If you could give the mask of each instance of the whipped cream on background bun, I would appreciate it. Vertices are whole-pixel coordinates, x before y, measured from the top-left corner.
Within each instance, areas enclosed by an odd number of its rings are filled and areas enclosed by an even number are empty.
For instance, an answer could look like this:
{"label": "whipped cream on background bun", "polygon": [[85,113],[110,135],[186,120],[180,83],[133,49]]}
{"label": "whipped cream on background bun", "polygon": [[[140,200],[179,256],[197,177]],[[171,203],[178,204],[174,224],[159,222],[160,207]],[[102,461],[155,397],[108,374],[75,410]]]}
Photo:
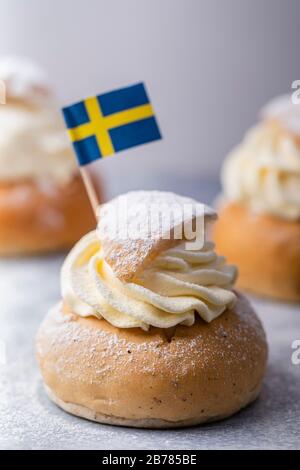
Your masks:
{"label": "whipped cream on background bun", "polygon": [[225,196],[228,200],[246,204],[253,212],[272,214],[288,220],[298,220],[300,216],[300,145],[298,139],[300,132],[300,105],[292,104],[290,97],[280,97],[265,107],[262,113],[264,120],[250,130],[246,135],[242,143],[235,148],[226,159],[222,169],[221,178]]}
{"label": "whipped cream on background bun", "polygon": [[282,127],[299,137],[300,135],[300,104],[293,103],[291,95],[281,95],[271,100],[262,110],[260,114],[263,119],[269,119],[276,120],[280,123]]}
{"label": "whipped cream on background bun", "polygon": [[13,181],[28,179],[40,180],[50,178],[56,183],[63,184],[69,182],[76,171],[76,162],[66,134],[65,128],[58,104],[53,96],[47,80],[42,70],[28,60],[10,57],[0,59],[0,80],[4,81],[6,92],[6,104],[0,105],[0,182]]}
{"label": "whipped cream on background bun", "polygon": [[0,58],[0,79],[5,82],[6,92],[6,96],[8,100],[14,99],[29,103],[31,105],[35,103],[41,103],[44,99],[51,94],[50,84],[49,83],[45,73],[39,66],[27,59],[11,56],[10,56]]}
{"label": "whipped cream on background bun", "polygon": [[[63,301],[68,309],[79,316],[94,316],[105,319],[114,326],[121,328],[139,327],[146,330],[151,326],[167,328],[180,324],[189,326],[194,324],[196,314],[209,323],[235,304],[236,296],[232,289],[236,276],[236,267],[226,265],[226,258],[216,255],[212,242],[205,241],[203,248],[192,251],[188,250],[184,240],[179,240],[177,245],[158,252],[142,270],[138,270],[136,275],[128,281],[120,279],[105,258],[99,235],[101,231],[97,230],[86,235],[71,251],[64,264],[61,275],[61,285]],[[126,255],[134,256],[133,252]]]}

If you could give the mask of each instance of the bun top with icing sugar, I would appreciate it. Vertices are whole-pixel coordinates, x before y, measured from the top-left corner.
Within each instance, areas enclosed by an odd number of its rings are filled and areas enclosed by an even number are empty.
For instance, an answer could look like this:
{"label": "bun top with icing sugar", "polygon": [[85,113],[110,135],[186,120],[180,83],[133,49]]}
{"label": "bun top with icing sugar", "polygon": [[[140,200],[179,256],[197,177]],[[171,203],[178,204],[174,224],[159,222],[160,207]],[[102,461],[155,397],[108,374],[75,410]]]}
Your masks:
{"label": "bun top with icing sugar", "polygon": [[[72,249],[63,266],[61,276],[62,297],[66,310],[81,316],[95,316],[106,320],[117,328],[141,328],[147,331],[150,326],[168,328],[181,324],[188,326],[194,325],[196,313],[207,322],[211,322],[234,304],[237,297],[232,289],[237,275],[236,268],[226,264],[225,258],[216,254],[214,250],[214,244],[205,239],[205,226],[208,221],[215,219],[216,215],[212,209],[193,200],[170,193],[137,191],[123,195],[100,207],[98,230],[88,234]],[[195,229],[195,245],[186,239],[193,233],[187,233],[182,229],[184,224],[187,229]],[[182,208],[190,208],[185,213]]]}
{"label": "bun top with icing sugar", "polygon": [[204,231],[206,223],[217,218],[217,214],[212,208],[193,199],[175,194],[171,192],[151,191],[132,191],[117,197],[100,207],[98,213],[98,236],[101,243],[105,259],[119,279],[127,281],[131,279],[153,259],[159,252],[180,244],[183,240],[187,240],[187,236],[194,237],[196,228],[198,240],[204,245]]}

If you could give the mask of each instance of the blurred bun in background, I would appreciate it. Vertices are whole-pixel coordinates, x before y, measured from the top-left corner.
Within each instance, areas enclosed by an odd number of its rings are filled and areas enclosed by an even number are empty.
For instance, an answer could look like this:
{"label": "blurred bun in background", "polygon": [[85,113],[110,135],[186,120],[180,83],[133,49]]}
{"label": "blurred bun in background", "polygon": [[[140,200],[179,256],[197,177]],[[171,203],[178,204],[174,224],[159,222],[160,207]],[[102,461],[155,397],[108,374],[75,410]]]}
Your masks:
{"label": "blurred bun in background", "polygon": [[215,226],[215,238],[217,247],[231,262],[238,265],[240,274],[238,283],[240,287],[258,294],[287,301],[300,301],[300,131],[300,104],[293,104],[290,96],[282,96],[275,99],[264,108],[261,121],[248,132],[242,142],[229,154],[222,168],[223,199],[220,204],[219,219]]}
{"label": "blurred bun in background", "polygon": [[6,103],[0,107],[0,255],[27,254],[69,248],[84,234],[95,226],[95,219],[85,189],[78,171],[74,155],[67,137],[59,106],[43,71],[28,59],[7,56],[0,59],[0,79],[5,83]]}

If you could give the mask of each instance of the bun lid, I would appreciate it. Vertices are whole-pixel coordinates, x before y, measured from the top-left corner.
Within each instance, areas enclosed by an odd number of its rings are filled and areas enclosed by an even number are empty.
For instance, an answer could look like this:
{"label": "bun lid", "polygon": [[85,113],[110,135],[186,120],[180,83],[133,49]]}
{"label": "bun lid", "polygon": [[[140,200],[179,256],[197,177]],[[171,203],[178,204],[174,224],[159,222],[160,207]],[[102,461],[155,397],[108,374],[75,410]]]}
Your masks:
{"label": "bun lid", "polygon": [[181,196],[170,192],[150,191],[133,191],[115,198],[98,208],[98,226],[97,231],[103,251],[104,258],[119,279],[127,282],[134,279],[135,275],[149,265],[153,259],[163,251],[179,244],[184,240],[191,245],[195,241],[204,243],[205,229],[207,222],[215,220],[218,216],[213,209],[190,198]]}

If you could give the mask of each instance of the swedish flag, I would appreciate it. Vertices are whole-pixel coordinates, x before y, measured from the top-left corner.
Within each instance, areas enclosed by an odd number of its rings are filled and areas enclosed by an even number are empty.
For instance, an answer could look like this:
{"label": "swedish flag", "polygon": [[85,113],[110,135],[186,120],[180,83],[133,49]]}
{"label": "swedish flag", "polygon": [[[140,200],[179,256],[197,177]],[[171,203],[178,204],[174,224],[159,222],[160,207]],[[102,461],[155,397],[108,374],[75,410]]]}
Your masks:
{"label": "swedish flag", "polygon": [[63,108],[63,112],[69,135],[74,147],[80,165],[85,165],[93,161],[113,154],[131,147],[161,139],[161,136],[157,122],[143,83],[138,84],[89,98],[67,107]]}

